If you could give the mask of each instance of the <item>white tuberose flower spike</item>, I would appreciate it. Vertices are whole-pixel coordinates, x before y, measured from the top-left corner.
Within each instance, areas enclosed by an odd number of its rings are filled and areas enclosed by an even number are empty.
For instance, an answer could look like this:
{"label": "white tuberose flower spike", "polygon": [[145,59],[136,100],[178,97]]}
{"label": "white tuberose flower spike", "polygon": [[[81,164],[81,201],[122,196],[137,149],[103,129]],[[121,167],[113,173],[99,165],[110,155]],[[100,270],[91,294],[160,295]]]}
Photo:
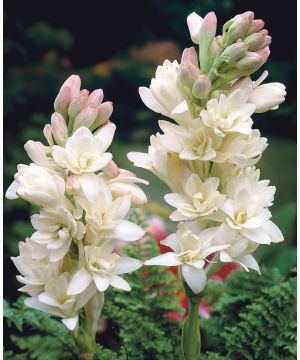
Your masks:
{"label": "white tuberose flower spike", "polygon": [[[28,306],[60,317],[67,328],[72,332],[82,348],[85,340],[76,338],[83,332],[77,330],[82,326],[80,318],[85,317],[89,327],[84,329],[92,344],[95,340],[95,329],[100,315],[104,297],[103,293],[109,285],[127,291],[131,290],[129,284],[118,275],[137,270],[142,264],[139,260],[120,256],[113,252],[117,240],[135,241],[144,236],[145,232],[142,228],[126,219],[132,207],[144,204],[148,199],[138,184],[148,182],[138,178],[131,172],[119,168],[112,160],[112,154],[107,151],[112,142],[116,126],[108,120],[112,112],[112,102],[103,102],[103,89],[97,89],[90,94],[86,89],[80,90],[81,79],[76,75],[72,75],[62,86],[54,104],[55,112],[51,118],[51,124],[45,125],[44,132],[48,146],[30,140],[25,144],[25,149],[33,163],[29,165],[19,164],[15,179],[6,192],[6,197],[10,199],[21,198],[40,208],[39,213],[32,216],[31,220],[35,231],[32,236],[19,244],[20,255],[11,259],[21,274],[16,277],[23,285],[20,290],[32,296],[25,301]],[[97,304],[101,307],[94,309]]]}
{"label": "white tuberose flower spike", "polygon": [[267,139],[261,136],[259,130],[253,128],[252,114],[275,109],[284,101],[286,95],[285,86],[280,83],[261,84],[268,74],[265,70],[257,81],[252,81],[249,75],[259,69],[266,61],[270,53],[269,47],[271,40],[262,20],[255,20],[253,12],[248,11],[233,18],[225,24],[221,35],[216,34],[217,19],[212,11],[202,18],[194,12],[186,18],[192,41],[199,46],[199,52],[193,48],[186,48],[182,55],[182,64],[167,61],[157,68],[155,77],[151,82],[150,88],[140,88],[141,98],[150,109],[174,120],[177,124],[164,120],[159,120],[159,125],[164,134],[151,135],[148,153],[129,153],[128,158],[137,166],[149,170],[169,186],[172,192],[165,195],[165,201],[176,209],[169,217],[174,221],[186,221],[186,225],[180,223],[177,234],[173,234],[161,243],[171,247],[174,251],[147,261],[147,265],[179,266],[183,279],[195,294],[202,291],[207,280],[204,271],[206,248],[210,254],[214,253],[213,262],[207,271],[209,276],[225,262],[237,262],[247,270],[253,269],[259,272],[259,267],[252,254],[260,245],[283,241],[283,236],[278,228],[271,220],[271,213],[268,208],[273,204],[275,186],[268,186],[269,180],[259,180],[259,171],[252,166],[258,162],[267,146]]}

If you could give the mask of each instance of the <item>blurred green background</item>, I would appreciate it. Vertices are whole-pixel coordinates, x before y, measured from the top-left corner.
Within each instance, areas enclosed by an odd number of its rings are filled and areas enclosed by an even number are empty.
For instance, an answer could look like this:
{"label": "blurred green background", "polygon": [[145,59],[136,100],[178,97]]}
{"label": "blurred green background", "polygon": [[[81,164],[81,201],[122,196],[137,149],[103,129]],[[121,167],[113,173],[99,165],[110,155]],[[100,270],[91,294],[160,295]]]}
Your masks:
{"label": "blurred green background", "polygon": [[[279,267],[285,274],[296,262],[295,241],[296,181],[296,0],[290,0],[287,4],[258,0],[249,1],[215,0],[200,1],[124,0],[71,2],[62,0],[42,1],[29,0],[25,1],[9,0],[4,3],[4,191],[12,181],[18,163],[29,163],[23,144],[30,139],[43,141],[42,130],[53,112],[53,103],[60,86],[69,75],[75,73],[81,75],[83,88],[91,90],[103,88],[106,100],[114,101],[112,120],[118,125],[111,151],[120,167],[134,170],[126,157],[127,152],[135,150],[146,151],[150,135],[158,130],[157,122],[160,116],[147,109],[139,98],[138,87],[149,84],[157,66],[167,58],[171,60],[178,59],[184,47],[192,46],[186,22],[187,15],[193,10],[202,15],[209,11],[216,11],[220,26],[228,19],[241,12],[253,10],[258,18],[263,18],[273,39],[270,59],[264,67],[270,74],[267,81],[280,81],[286,85],[288,94],[286,102],[276,111],[254,116],[255,125],[269,140],[269,146],[259,164],[264,178],[270,178],[272,184],[278,188],[273,209],[274,221],[278,224],[285,236],[285,242],[259,250],[259,261]],[[22,200],[4,201],[4,296],[14,301],[19,285],[15,279],[16,271],[10,259],[18,253],[17,243],[33,233],[29,218],[32,209]],[[150,201],[147,211],[165,216],[169,212],[162,206],[163,194],[168,190],[162,183],[145,171],[134,169],[135,173],[151,182],[146,190]],[[173,225],[166,219],[166,223],[170,230]],[[261,74],[262,68],[255,77]]]}

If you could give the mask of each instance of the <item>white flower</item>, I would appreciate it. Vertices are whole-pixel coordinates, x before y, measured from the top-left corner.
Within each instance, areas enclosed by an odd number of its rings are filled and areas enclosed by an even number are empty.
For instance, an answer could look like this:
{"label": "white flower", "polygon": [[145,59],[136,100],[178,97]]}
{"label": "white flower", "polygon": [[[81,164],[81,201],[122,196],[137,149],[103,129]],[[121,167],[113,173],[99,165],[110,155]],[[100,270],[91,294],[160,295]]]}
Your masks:
{"label": "white flower", "polygon": [[50,263],[46,247],[40,245],[35,243],[30,239],[26,239],[26,242],[19,242],[19,247],[20,255],[16,257],[11,258],[21,275],[17,275],[17,280],[26,286],[24,286],[18,290],[33,295],[42,291],[47,280],[56,277],[58,274],[61,266],[60,262]]}
{"label": "white flower", "polygon": [[233,229],[237,230],[247,239],[260,244],[269,244],[272,242],[278,242],[283,241],[283,237],[278,227],[270,220],[271,214],[267,207],[272,205],[276,188],[273,186],[268,186],[269,180],[259,181],[259,171],[252,168],[247,168],[238,174],[236,173],[226,179],[226,195],[229,197],[221,207],[225,217],[220,216],[220,221],[225,221]]}
{"label": "white flower", "polygon": [[145,262],[145,265],[152,265],[175,266],[181,265],[181,272],[184,279],[195,294],[200,293],[204,288],[206,284],[206,274],[203,268],[205,264],[205,259],[211,254],[226,248],[230,245],[214,245],[212,241],[216,228],[210,228],[200,232],[195,226],[194,224],[187,225],[183,223],[179,223],[177,234],[172,234],[160,243],[171,248],[174,252],[165,253]]}
{"label": "white flower", "polygon": [[6,193],[6,197],[9,199],[14,199],[20,197],[29,202],[42,207],[51,207],[55,208],[61,205],[65,202],[64,196],[65,188],[65,183],[63,178],[53,173],[48,169],[34,164],[27,165],[20,164],[17,166],[19,172],[14,175],[15,181],[11,184]]}
{"label": "white flower", "polygon": [[141,238],[145,233],[143,229],[137,225],[127,220],[124,220],[130,209],[131,199],[131,195],[125,195],[114,200],[113,201],[110,192],[105,193],[100,193],[95,201],[91,204],[81,199],[77,199],[79,204],[82,206],[86,213],[85,215],[86,227],[87,233],[85,239],[89,244],[97,244],[101,241],[104,241],[108,239],[117,239],[125,241],[135,241]]}
{"label": "white flower", "polygon": [[239,167],[244,167],[251,166],[255,164],[260,160],[262,153],[266,148],[268,146],[266,138],[260,136],[259,130],[255,129],[248,135],[245,135],[237,133],[228,135],[223,138],[222,145],[218,148],[218,152],[223,155],[222,160],[227,164],[231,164],[236,165]]}
{"label": "white flower", "polygon": [[46,246],[49,252],[49,257],[51,262],[56,262],[64,257],[69,249],[72,239],[81,240],[84,234],[85,229],[83,224],[80,222],[76,222],[71,213],[67,209],[61,208],[56,211],[54,210],[43,210],[38,214],[33,215],[31,218],[32,225],[37,231],[30,237],[34,242]]}
{"label": "white flower", "polygon": [[67,328],[71,331],[75,330],[78,324],[78,312],[89,300],[94,294],[96,290],[92,285],[84,292],[78,296],[71,296],[66,293],[69,285],[70,275],[69,273],[63,273],[56,278],[46,282],[45,287],[45,291],[37,296],[25,300],[26,305],[32,308],[43,311],[62,318],[62,321]]}
{"label": "white flower", "polygon": [[[203,178],[205,178],[209,171],[209,162],[199,161],[201,160],[186,161],[179,158],[179,153],[170,150],[170,143],[165,140],[169,140],[164,135],[158,134],[150,136],[150,142],[151,144],[148,149],[148,153],[131,152],[127,155],[129,160],[133,162],[135,166],[150,170],[155,175],[168,185],[171,190],[175,192],[182,192],[182,178],[185,178],[187,173],[195,172]],[[172,146],[176,146],[172,140]],[[192,171],[188,171],[189,168]]]}
{"label": "white flower", "polygon": [[76,130],[72,136],[68,139],[64,148],[54,145],[52,153],[54,159],[58,165],[69,170],[74,174],[93,173],[98,171],[108,164],[108,162],[113,158],[111,154],[105,152],[111,144],[115,130],[115,125],[111,123],[102,127],[97,131],[95,137],[88,128],[82,127]]}
{"label": "white flower", "polygon": [[142,100],[147,107],[152,110],[161,114],[169,117],[181,124],[184,124],[192,118],[183,92],[178,80],[178,73],[179,65],[176,60],[171,63],[169,60],[165,60],[162,66],[158,66],[155,76],[151,81],[150,88],[144,87],[139,87],[139,93]]}
{"label": "white flower", "polygon": [[267,111],[271,109],[277,109],[281,103],[285,101],[286,92],[285,87],[282,83],[266,83],[268,84],[263,84],[256,87],[253,91],[248,101],[248,102],[256,105],[255,113],[262,113]]}
{"label": "white flower", "polygon": [[81,294],[93,281],[99,292],[104,292],[110,285],[117,288],[127,291],[131,289],[128,283],[118,275],[134,271],[140,268],[143,264],[138,260],[127,257],[122,257],[112,252],[114,247],[114,242],[109,241],[98,247],[96,246],[86,246],[84,249],[85,254],[86,266],[79,269],[72,278],[69,286],[67,292],[70,295]]}
{"label": "white flower", "polygon": [[187,17],[187,23],[192,41],[196,44],[199,44],[200,40],[200,31],[203,20],[203,18],[194,12]]}
{"label": "white flower", "polygon": [[170,215],[170,219],[174,221],[188,220],[195,219],[209,215],[218,210],[223,204],[226,198],[226,196],[219,193],[218,188],[220,180],[214,177],[208,178],[203,182],[197,174],[192,174],[185,182],[183,178],[183,194],[179,193],[172,193],[165,195],[165,202],[178,209]]}
{"label": "white flower", "polygon": [[268,75],[268,71],[264,71],[257,81],[252,81],[250,77],[246,77],[239,80],[235,83],[230,91],[231,92],[236,91],[234,90],[239,89],[245,94],[243,95],[247,98],[247,102],[255,105],[256,109],[255,110],[256,113],[261,113],[265,112],[269,110],[274,110],[278,108],[281,103],[285,101],[286,92],[284,84],[280,83],[271,83],[261,84],[265,79]]}
{"label": "white flower", "polygon": [[215,98],[208,101],[206,108],[201,111],[200,116],[204,124],[213,129],[216,134],[220,136],[224,136],[230,133],[239,133],[247,135],[251,133],[251,127],[253,123],[251,116],[254,112],[256,108],[255,104],[246,103],[247,98],[239,88],[227,96],[220,94],[219,98]]}
{"label": "white flower", "polygon": [[162,141],[169,150],[179,153],[179,158],[183,160],[199,160],[206,161],[215,159],[217,156],[216,150],[221,145],[222,141],[221,137],[217,136],[211,129],[203,125],[197,121],[194,126],[187,129],[163,120],[159,121],[160,128],[164,131],[165,135],[162,135]]}

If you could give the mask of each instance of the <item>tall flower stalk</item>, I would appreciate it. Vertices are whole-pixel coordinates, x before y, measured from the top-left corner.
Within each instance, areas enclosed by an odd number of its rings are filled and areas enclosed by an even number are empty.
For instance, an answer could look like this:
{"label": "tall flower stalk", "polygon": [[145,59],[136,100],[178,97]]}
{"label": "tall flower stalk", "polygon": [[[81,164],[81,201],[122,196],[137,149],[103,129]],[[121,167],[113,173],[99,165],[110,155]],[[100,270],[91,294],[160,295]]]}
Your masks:
{"label": "tall flower stalk", "polygon": [[259,130],[253,128],[252,114],[276,109],[285,99],[285,86],[280,83],[261,84],[269,74],[265,70],[256,82],[249,77],[266,62],[270,53],[269,47],[271,40],[262,20],[254,18],[254,13],[249,11],[232,18],[225,24],[221,35],[216,35],[217,19],[214,13],[210,12],[203,18],[194,13],[188,15],[187,22],[192,40],[199,48],[197,52],[193,46],[183,51],[181,62],[165,60],[162,66],[158,67],[149,87],[140,87],[139,92],[146,107],[174,121],[160,120],[159,125],[162,132],[151,136],[148,153],[129,153],[128,158],[137,166],[149,170],[169,186],[171,193],[165,195],[165,201],[175,209],[169,218],[178,223],[178,231],[160,242],[173,250],[144,262],[148,265],[179,266],[184,288],[189,301],[189,308],[182,335],[182,352],[184,360],[195,360],[199,358],[201,345],[199,325],[198,303],[207,281],[224,263],[233,262],[240,264],[247,272],[251,268],[259,273],[259,267],[252,253],[261,245],[284,241],[281,232],[271,220],[271,214],[268,208],[274,203],[275,186],[269,186],[269,180],[260,180],[260,172],[254,165],[258,162],[267,146],[267,139],[261,136]]}
{"label": "tall flower stalk", "polygon": [[109,119],[113,111],[112,102],[103,102],[103,91],[99,89],[90,93],[86,89],[80,90],[81,81],[78,75],[71,75],[62,86],[54,104],[55,111],[51,118],[51,123],[45,126],[44,134],[48,144],[29,140],[24,146],[32,163],[28,165],[20,164],[14,180],[5,194],[8,199],[20,198],[40,208],[40,212],[30,218],[35,231],[32,236],[19,244],[20,254],[12,259],[20,274],[16,278],[24,285],[18,290],[31,296],[24,301],[28,306],[58,316],[74,337],[81,359],[89,360],[93,358],[96,347],[95,339],[97,324],[104,302],[104,292],[110,286],[126,291],[130,291],[130,285],[119,275],[134,271],[141,267],[141,261],[132,258],[119,256],[114,250],[116,240],[129,241],[136,241],[144,235],[144,230],[126,219],[131,207],[143,205],[146,201],[146,196],[136,183],[148,183],[138,178],[132,173],[117,166],[112,159],[112,154],[107,151],[112,141],[116,127]]}

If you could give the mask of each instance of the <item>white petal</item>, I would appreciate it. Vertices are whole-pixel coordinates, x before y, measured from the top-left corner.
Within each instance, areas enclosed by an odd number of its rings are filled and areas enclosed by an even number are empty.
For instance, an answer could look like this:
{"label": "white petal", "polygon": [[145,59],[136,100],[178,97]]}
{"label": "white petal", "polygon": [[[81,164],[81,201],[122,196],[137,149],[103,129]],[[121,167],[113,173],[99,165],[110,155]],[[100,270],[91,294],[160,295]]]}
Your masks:
{"label": "white petal", "polygon": [[76,295],[81,293],[88,287],[92,280],[92,278],[88,271],[84,268],[83,267],[75,273],[72,278],[68,287],[67,292],[68,295]]}
{"label": "white petal", "polygon": [[18,182],[14,181],[13,181],[7,190],[5,196],[8,199],[17,199],[18,197],[17,192],[18,187],[19,189],[20,184]]}
{"label": "white petal", "polygon": [[83,192],[87,200],[91,203],[93,203],[102,189],[100,180],[96,174],[92,173],[87,173],[79,176],[77,178],[81,186]]}
{"label": "white petal", "polygon": [[197,294],[201,292],[205,287],[207,282],[206,274],[204,270],[203,269],[199,269],[188,265],[183,265],[181,268],[182,274],[187,284],[195,294]]}
{"label": "white petal", "polygon": [[190,202],[189,198],[185,195],[178,193],[169,193],[164,196],[165,201],[170,205],[177,208],[179,206],[183,204],[190,203]]}
{"label": "white petal", "polygon": [[259,266],[257,262],[253,256],[249,254],[237,259],[237,261],[247,267],[256,271],[260,274],[260,271]]}
{"label": "white petal", "polygon": [[139,90],[139,94],[142,100],[147,107],[152,110],[158,113],[162,113],[162,115],[165,111],[165,110],[161,105],[155,98],[152,93],[150,89],[146,87],[140,87]]}
{"label": "white petal", "polygon": [[116,239],[126,241],[134,241],[138,240],[144,236],[145,232],[142,228],[135,224],[127,220],[120,220],[114,229],[111,235],[114,239]]}
{"label": "white petal", "polygon": [[64,323],[64,325],[69,329],[67,330],[74,331],[74,329],[75,329],[78,322],[78,315],[77,315],[71,318],[63,319],[62,318],[62,322]]}
{"label": "white petal", "polygon": [[278,226],[271,221],[267,221],[263,226],[263,229],[268,233],[271,238],[271,241],[275,243],[280,242],[284,240],[284,238]]}
{"label": "white petal", "polygon": [[118,274],[122,274],[132,272],[138,269],[142,266],[142,262],[136,259],[128,257],[120,257],[115,267],[114,273],[118,275]]}
{"label": "white petal", "polygon": [[104,152],[106,151],[111,144],[116,128],[115,124],[111,123],[108,123],[108,124],[101,127],[97,132],[95,137],[98,138],[100,138],[102,143],[102,147],[101,151]]}
{"label": "white petal", "polygon": [[46,304],[47,305],[56,307],[59,306],[59,303],[54,299],[46,293],[42,293],[38,295],[38,300],[42,303]]}
{"label": "white petal", "polygon": [[176,234],[171,234],[165,239],[159,242],[161,243],[161,244],[169,247],[176,253],[180,252],[180,248],[178,243]]}
{"label": "white petal", "polygon": [[95,284],[98,290],[101,292],[105,291],[109,286],[109,282],[110,283],[108,278],[103,276],[93,274],[95,275],[93,276]]}
{"label": "white petal", "polygon": [[257,228],[259,229],[242,229],[241,232],[243,236],[252,241],[261,244],[270,244],[271,240],[271,239],[267,231],[262,228]]}
{"label": "white petal", "polygon": [[117,275],[111,275],[109,281],[110,281],[110,285],[116,288],[118,288],[125,291],[130,291],[131,289],[130,285],[123,279]]}
{"label": "white petal", "polygon": [[147,265],[152,265],[171,266],[177,266],[181,264],[174,252],[169,252],[164,254],[163,254],[146,261],[144,264]]}
{"label": "white petal", "polygon": [[176,106],[172,111],[171,114],[173,115],[180,114],[184,113],[188,111],[188,106],[186,100],[183,101],[177,105]]}

